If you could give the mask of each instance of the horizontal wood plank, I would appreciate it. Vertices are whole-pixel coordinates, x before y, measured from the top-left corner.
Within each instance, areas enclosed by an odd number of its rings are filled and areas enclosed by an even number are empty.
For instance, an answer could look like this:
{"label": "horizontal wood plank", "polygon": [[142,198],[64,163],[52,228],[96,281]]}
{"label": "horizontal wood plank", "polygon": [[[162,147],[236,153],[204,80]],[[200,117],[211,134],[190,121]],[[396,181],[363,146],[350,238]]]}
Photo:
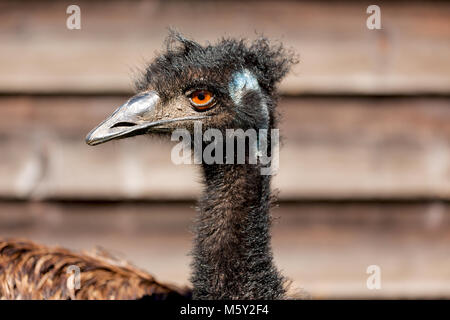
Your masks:
{"label": "horizontal wood plank", "polygon": [[[369,30],[366,26],[368,2],[307,1],[302,3],[291,1],[207,1],[141,1],[137,2],[117,1],[76,1],[81,9],[81,30],[67,30],[66,25],[68,3],[59,1],[19,2],[10,0],[0,2],[0,41],[2,45],[0,52],[0,92],[33,93],[69,92],[74,93],[120,92],[127,93],[132,90],[132,75],[154,57],[155,50],[160,50],[169,25],[204,43],[225,36],[241,36],[255,38],[255,31],[280,40],[299,54],[301,62],[282,85],[282,92],[290,94],[310,93],[405,94],[435,93],[447,95],[450,91],[450,29],[448,23],[450,16],[450,4],[446,2],[410,2],[390,1],[381,3],[382,30]],[[191,12],[202,12],[201,19],[193,18]]]}
{"label": "horizontal wood plank", "polygon": [[[273,247],[276,263],[293,282],[293,288],[302,288],[315,299],[328,298],[450,298],[450,206],[442,202],[409,204],[290,204],[282,203],[274,210]],[[90,250],[99,245],[118,257],[126,259],[155,275],[160,280],[183,284],[188,284],[190,258],[188,254],[193,236],[189,230],[195,213],[192,204],[167,205],[105,203],[42,203],[0,202],[0,236],[5,237],[23,237],[49,245],[58,245],[77,250]],[[368,276],[366,270],[369,265],[378,265],[381,269],[381,290],[367,290],[366,283]]]}
{"label": "horizontal wood plank", "polygon": [[[280,192],[281,199],[404,199],[419,198],[450,199],[450,111],[449,98],[283,98],[279,106],[283,118],[280,127],[283,138],[280,159],[280,166],[274,185]],[[200,192],[200,173],[194,165],[175,165],[170,160],[171,143],[147,137],[139,137],[89,148],[84,142],[85,134],[124,101],[126,97],[57,97],[35,96],[9,97],[0,97],[0,197],[54,199],[194,199]]]}

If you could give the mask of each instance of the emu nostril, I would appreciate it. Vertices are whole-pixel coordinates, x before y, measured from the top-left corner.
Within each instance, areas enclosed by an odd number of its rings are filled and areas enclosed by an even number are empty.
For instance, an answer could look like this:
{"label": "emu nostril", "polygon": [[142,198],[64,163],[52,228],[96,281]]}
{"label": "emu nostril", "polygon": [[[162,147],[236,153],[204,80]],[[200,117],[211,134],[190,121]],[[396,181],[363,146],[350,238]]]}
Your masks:
{"label": "emu nostril", "polygon": [[115,123],[112,127],[111,125],[111,128],[122,127],[131,127],[136,125],[135,123],[127,122],[117,122],[119,123]]}

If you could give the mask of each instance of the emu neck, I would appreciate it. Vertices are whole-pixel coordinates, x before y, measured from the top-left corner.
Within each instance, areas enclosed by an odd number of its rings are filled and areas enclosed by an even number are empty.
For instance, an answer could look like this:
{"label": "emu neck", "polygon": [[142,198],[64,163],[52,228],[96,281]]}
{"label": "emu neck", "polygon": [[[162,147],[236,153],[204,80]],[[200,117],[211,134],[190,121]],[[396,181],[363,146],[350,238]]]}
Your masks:
{"label": "emu neck", "polygon": [[209,165],[203,164],[204,186],[204,193],[201,199],[195,228],[196,233],[193,252],[194,259],[192,280],[195,299],[282,299],[285,293],[283,288],[284,280],[274,265],[270,242],[270,226],[271,218],[269,214],[270,200],[270,176],[260,175],[260,165],[243,164],[239,165]]}

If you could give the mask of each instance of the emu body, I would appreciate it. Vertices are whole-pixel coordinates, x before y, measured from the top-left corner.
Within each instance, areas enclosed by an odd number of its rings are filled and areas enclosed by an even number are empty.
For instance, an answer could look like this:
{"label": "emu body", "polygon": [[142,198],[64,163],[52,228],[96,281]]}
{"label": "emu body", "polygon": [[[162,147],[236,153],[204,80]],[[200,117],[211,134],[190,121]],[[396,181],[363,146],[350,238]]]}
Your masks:
{"label": "emu body", "polygon": [[[277,123],[276,105],[277,101],[276,85],[285,76],[294,60],[281,46],[272,46],[264,37],[249,44],[245,40],[223,39],[216,44],[203,46],[172,32],[167,41],[167,49],[150,64],[137,84],[138,93],[87,135],[86,141],[90,146],[116,139],[121,139],[143,134],[168,136],[175,129],[186,129],[193,137],[196,120],[202,124],[202,130],[215,129],[225,135],[228,129],[256,130],[275,128]],[[198,213],[194,229],[196,233],[194,240],[192,270],[193,299],[280,299],[285,297],[286,280],[275,267],[270,244],[271,205],[270,176],[261,174],[261,163],[232,164],[224,158],[221,163],[201,164],[204,187],[204,191],[198,204]],[[9,299],[20,298],[69,298],[76,299],[95,298],[133,299],[148,295],[157,298],[164,298],[172,294],[182,296],[190,295],[187,291],[159,283],[149,274],[128,266],[109,264],[101,259],[71,252],[61,249],[51,249],[25,242],[5,242],[0,242],[0,297]],[[81,270],[81,289],[71,291],[64,287],[68,276],[64,269],[70,264],[78,265]],[[268,138],[267,144],[270,150],[272,141]],[[251,151],[246,151],[247,160]],[[250,142],[245,142],[248,150]]]}
{"label": "emu body", "polygon": [[[36,300],[63,299],[91,300],[96,299],[137,299],[145,297],[150,297],[157,300],[172,298],[190,298],[190,290],[160,283],[149,274],[127,263],[102,254],[90,254],[76,253],[60,248],[51,248],[23,240],[5,240],[0,242],[0,299],[32,299]],[[71,269],[71,265],[79,268],[80,272],[79,276],[80,284],[79,289],[75,284],[74,274]]]}

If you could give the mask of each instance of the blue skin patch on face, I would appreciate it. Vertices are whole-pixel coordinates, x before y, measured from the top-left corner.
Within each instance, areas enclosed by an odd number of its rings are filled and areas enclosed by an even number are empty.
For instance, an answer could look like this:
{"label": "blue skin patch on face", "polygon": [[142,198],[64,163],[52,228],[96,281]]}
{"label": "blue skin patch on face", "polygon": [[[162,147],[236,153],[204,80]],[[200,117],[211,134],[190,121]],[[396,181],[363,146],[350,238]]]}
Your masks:
{"label": "blue skin patch on face", "polygon": [[234,73],[231,80],[229,84],[229,92],[232,99],[236,106],[240,106],[242,99],[247,91],[254,91],[260,94],[262,98],[260,107],[262,116],[265,120],[265,127],[268,128],[269,117],[269,113],[266,101],[262,95],[261,89],[257,79],[249,70],[245,69],[244,70]]}
{"label": "blue skin patch on face", "polygon": [[234,73],[229,84],[229,89],[230,95],[236,105],[239,105],[246,91],[251,90],[255,91],[260,92],[260,87],[257,80],[255,76],[251,74],[247,69]]}

